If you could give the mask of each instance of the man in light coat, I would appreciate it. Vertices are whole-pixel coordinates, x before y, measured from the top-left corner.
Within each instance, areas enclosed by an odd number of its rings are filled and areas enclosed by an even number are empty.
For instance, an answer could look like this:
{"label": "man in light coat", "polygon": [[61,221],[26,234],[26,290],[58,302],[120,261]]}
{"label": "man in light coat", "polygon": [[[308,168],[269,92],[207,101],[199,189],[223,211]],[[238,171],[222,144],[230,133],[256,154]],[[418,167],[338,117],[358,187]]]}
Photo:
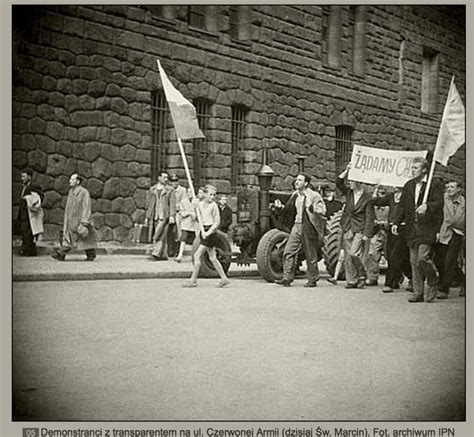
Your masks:
{"label": "man in light coat", "polygon": [[291,228],[290,234],[284,250],[283,269],[283,279],[275,281],[278,284],[289,287],[294,279],[298,255],[302,247],[306,258],[307,268],[307,281],[304,287],[316,287],[319,276],[318,262],[321,257],[321,249],[325,232],[326,226],[325,216],[326,212],[326,207],[322,196],[317,192],[309,188],[310,178],[308,175],[301,174],[297,176],[294,185],[296,190],[289,199],[282,212],[282,222]]}
{"label": "man in light coat", "polygon": [[[465,199],[461,192],[462,188],[459,182],[453,181],[448,181],[444,199],[443,220],[437,239],[438,243],[436,249],[435,263],[438,269],[440,277],[439,291],[436,297],[439,299],[447,299],[450,286],[454,279],[455,274],[460,270],[458,267],[458,259],[463,243],[465,232]],[[460,281],[464,282],[464,276]]]}
{"label": "man in light coat", "polygon": [[52,257],[62,262],[68,253],[74,248],[81,250],[85,250],[87,261],[93,261],[96,257],[96,250],[95,252],[96,242],[95,231],[93,226],[90,195],[87,189],[82,186],[82,177],[77,174],[73,174],[70,179],[70,188],[67,199],[65,210],[62,242],[62,246],[54,250],[51,254]]}

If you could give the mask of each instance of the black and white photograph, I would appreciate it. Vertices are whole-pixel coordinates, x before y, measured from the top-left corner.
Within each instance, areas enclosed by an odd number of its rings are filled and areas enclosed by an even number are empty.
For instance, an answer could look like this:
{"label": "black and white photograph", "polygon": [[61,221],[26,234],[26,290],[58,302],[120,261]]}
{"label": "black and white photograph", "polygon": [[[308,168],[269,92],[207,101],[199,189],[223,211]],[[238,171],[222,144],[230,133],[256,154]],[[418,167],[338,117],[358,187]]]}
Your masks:
{"label": "black and white photograph", "polygon": [[[11,3],[11,162],[5,164],[11,175],[11,296],[6,311],[11,321],[11,392],[6,393],[11,422],[23,437],[104,435],[114,421],[122,424],[117,436],[192,437],[183,430],[173,433],[173,423],[201,424],[194,437],[358,437],[473,436],[472,415],[468,411],[468,327],[466,268],[467,157],[466,142],[467,4],[277,3],[273,4],[43,3]],[[153,435],[131,431],[142,423]]]}

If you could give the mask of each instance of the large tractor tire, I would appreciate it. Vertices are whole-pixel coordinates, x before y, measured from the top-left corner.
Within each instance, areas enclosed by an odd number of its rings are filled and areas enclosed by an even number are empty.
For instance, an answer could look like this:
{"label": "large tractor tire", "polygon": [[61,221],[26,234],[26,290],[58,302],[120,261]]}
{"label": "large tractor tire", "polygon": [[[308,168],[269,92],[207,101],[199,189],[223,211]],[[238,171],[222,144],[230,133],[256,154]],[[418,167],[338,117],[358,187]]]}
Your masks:
{"label": "large tractor tire", "polygon": [[[329,218],[327,222],[327,228],[328,232],[324,239],[324,244],[322,251],[324,261],[327,271],[331,277],[334,275],[336,267],[339,257],[341,248],[342,236],[342,229],[340,223],[342,214],[342,210],[338,211]],[[343,264],[339,275],[339,279],[344,279],[344,264]]]}
{"label": "large tractor tire", "polygon": [[257,247],[256,256],[257,265],[259,272],[263,278],[269,282],[273,282],[278,279],[282,279],[283,275],[283,253],[289,234],[283,231],[276,229],[272,229],[264,234],[260,240]]}
{"label": "large tractor tire", "polygon": [[[225,273],[227,273],[230,267],[232,255],[231,247],[229,242],[225,234],[220,231],[217,231],[219,242],[216,248],[217,257],[223,268]],[[219,276],[209,258],[207,252],[203,257],[201,262],[201,266],[199,276],[205,278],[214,278]],[[193,245],[192,252],[193,263],[194,261],[194,254],[198,247],[198,245]]]}

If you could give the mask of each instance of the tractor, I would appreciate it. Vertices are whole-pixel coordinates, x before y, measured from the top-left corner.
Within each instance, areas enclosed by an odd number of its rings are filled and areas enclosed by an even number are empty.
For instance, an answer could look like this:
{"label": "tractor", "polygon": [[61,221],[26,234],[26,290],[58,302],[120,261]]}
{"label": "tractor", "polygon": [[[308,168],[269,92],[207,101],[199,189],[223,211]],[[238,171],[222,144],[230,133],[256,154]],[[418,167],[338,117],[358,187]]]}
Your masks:
{"label": "tractor", "polygon": [[[270,188],[273,171],[267,163],[267,152],[264,148],[263,153],[262,166],[257,174],[259,180],[260,190],[243,189],[237,193],[237,221],[231,228],[232,240],[240,249],[239,253],[233,254],[227,236],[219,231],[219,244],[217,248],[217,255],[226,273],[233,261],[241,266],[256,262],[261,276],[270,283],[283,277],[283,253],[290,230],[281,220],[280,213],[282,208],[291,196],[291,192],[273,191]],[[342,211],[339,211],[327,220],[327,233],[324,238],[322,253],[327,272],[333,277],[340,255],[340,244],[342,230],[340,226]],[[206,255],[201,266],[201,275],[205,277],[213,277],[218,276]],[[299,157],[299,164],[300,174],[304,171],[303,158]],[[300,257],[300,263],[304,258],[301,252]]]}

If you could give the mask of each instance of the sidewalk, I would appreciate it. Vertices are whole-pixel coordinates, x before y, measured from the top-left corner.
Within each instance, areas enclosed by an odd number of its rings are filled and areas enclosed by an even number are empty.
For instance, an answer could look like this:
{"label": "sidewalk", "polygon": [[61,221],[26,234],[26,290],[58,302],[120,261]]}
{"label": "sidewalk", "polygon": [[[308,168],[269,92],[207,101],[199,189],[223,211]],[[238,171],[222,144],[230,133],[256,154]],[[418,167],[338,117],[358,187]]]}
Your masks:
{"label": "sidewalk", "polygon": [[[160,278],[189,278],[192,270],[191,258],[188,253],[180,264],[173,260],[161,261],[149,261],[147,255],[148,245],[132,246],[128,247],[122,246],[99,246],[96,260],[92,262],[86,262],[84,253],[76,251],[67,256],[66,261],[58,261],[50,257],[49,253],[54,245],[38,245],[38,257],[26,257],[18,256],[17,248],[13,248],[12,263],[12,282],[39,281],[101,280],[110,279],[137,279]],[[259,276],[256,264],[248,266],[239,266],[232,263],[228,273],[229,277],[252,277]]]}

